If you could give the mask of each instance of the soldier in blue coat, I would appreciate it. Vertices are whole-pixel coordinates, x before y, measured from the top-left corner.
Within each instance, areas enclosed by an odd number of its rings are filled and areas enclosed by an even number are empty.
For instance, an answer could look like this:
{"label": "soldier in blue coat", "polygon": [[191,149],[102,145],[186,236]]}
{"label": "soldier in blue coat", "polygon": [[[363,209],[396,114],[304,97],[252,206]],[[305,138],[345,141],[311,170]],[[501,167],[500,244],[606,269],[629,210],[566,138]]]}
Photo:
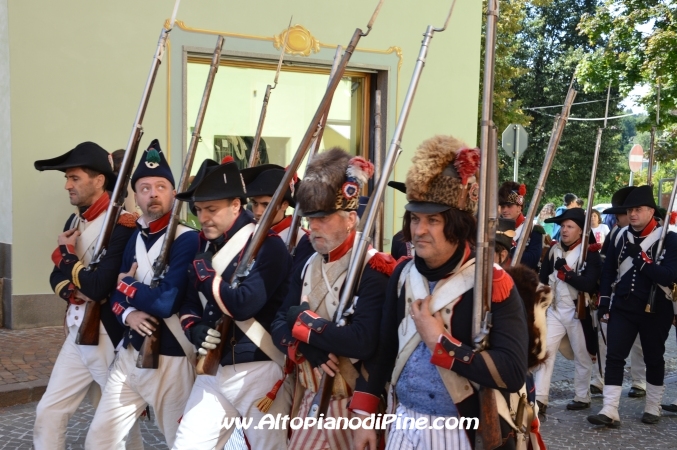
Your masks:
{"label": "soldier in blue coat", "polygon": [[[226,158],[222,165],[208,159],[204,162],[188,190],[177,195],[180,200],[191,201],[202,228],[199,238],[199,249],[190,264],[188,289],[180,308],[180,320],[186,335],[202,355],[224,342],[222,356],[216,376],[198,374],[184,411],[173,449],[204,449],[223,448],[236,425],[228,421],[241,417],[253,420],[255,425],[265,415],[259,406],[265,397],[273,401],[268,410],[269,414],[288,414],[290,398],[287,390],[271,391],[284,377],[284,356],[272,342],[270,335],[271,323],[287,292],[292,260],[282,240],[276,233],[269,231],[247,276],[234,288],[230,280],[256,226],[255,218],[244,210],[241,198],[248,197],[244,186],[249,180],[243,178],[234,160]],[[256,429],[252,426],[244,432],[252,448],[286,449],[286,429]],[[216,329],[216,322],[224,313],[234,319],[227,335],[222,337]]]}
{"label": "soldier in blue coat", "polygon": [[[620,425],[618,406],[621,393],[625,362],[638,333],[643,347],[647,383],[645,407],[641,422],[655,424],[660,420],[660,402],[664,389],[663,381],[665,365],[664,358],[665,344],[674,316],[671,287],[677,279],[677,235],[671,232],[666,235],[661,254],[657,254],[662,229],[654,217],[657,210],[651,186],[640,186],[629,193],[623,204],[629,218],[629,227],[619,230],[620,238],[609,244],[600,282],[600,303],[598,314],[600,321],[608,320],[607,351],[605,372],[604,405],[599,414],[587,417],[592,424],[616,427]],[[648,312],[648,302],[652,292],[655,288],[654,311]]]}
{"label": "soldier in blue coat", "polygon": [[[186,270],[198,248],[198,236],[194,230],[179,225],[169,253],[168,269],[156,287],[150,286],[153,279],[153,265],[159,254],[166,237],[175,195],[173,174],[156,139],[144,153],[131,179],[136,202],[143,214],[137,221],[137,227],[124,252],[117,288],[111,299],[113,311],[125,330],[123,343],[112,369],[101,401],[88,432],[85,447],[93,449],[124,449],[124,437],[148,404],[154,408],[156,424],[170,447],[173,443],[180,417],[193,385],[195,350],[182,332],[177,314],[181,300],[184,296],[188,280]],[[159,344],[158,368],[138,368],[137,361],[144,339],[159,327]]]}

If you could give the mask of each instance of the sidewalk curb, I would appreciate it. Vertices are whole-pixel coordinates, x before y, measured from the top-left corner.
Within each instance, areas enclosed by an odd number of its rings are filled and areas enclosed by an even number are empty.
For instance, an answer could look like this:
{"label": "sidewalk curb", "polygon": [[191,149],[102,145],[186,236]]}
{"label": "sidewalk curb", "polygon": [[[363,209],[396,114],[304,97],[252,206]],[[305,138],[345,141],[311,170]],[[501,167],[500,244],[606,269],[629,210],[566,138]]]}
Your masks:
{"label": "sidewalk curb", "polygon": [[40,400],[46,389],[48,380],[37,380],[33,381],[15,383],[0,386],[0,408],[35,402]]}

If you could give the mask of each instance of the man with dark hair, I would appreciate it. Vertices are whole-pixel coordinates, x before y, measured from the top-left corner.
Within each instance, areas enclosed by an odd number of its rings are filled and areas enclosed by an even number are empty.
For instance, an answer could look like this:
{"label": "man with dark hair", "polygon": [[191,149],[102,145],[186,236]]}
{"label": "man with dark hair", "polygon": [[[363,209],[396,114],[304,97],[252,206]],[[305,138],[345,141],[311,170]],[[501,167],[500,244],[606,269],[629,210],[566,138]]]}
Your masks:
{"label": "man with dark hair", "polygon": [[[592,322],[586,304],[586,317],[580,320],[576,314],[578,301],[587,301],[590,294],[595,294],[601,269],[600,246],[591,233],[587,238],[589,243],[587,255],[582,267],[579,264],[583,241],[582,234],[586,219],[584,211],[580,208],[571,208],[558,217],[546,219],[546,223],[558,223],[561,227],[561,237],[559,242],[551,247],[548,257],[544,261],[539,274],[540,283],[552,287],[555,299],[547,312],[547,358],[544,365],[535,372],[536,398],[539,403],[539,410],[545,412],[548,401],[550,384],[558,348],[562,340],[567,336],[573,350],[575,370],[574,383],[575,397],[566,407],[570,410],[578,410],[590,407],[591,397],[589,388],[592,372],[592,361],[586,345],[586,329],[592,335]],[[579,299],[579,292],[587,295]]]}
{"label": "man with dark hair", "polygon": [[[478,202],[478,187],[474,176],[479,158],[478,151],[450,136],[437,136],[422,143],[416,151],[406,181],[408,203],[405,207],[404,234],[411,239],[416,251],[414,258],[401,262],[395,270],[387,288],[379,344],[370,380],[383,388],[389,379],[393,389],[398,420],[425,420],[429,424],[460,416],[471,420],[479,416],[479,396],[477,387],[501,390],[495,399],[504,403],[507,393],[520,391],[526,383],[528,335],[525,309],[509,275],[494,264],[491,309],[493,320],[487,350],[474,352],[472,326],[480,311],[474,311],[474,248],[472,244],[476,234],[475,214]],[[417,448],[436,449],[469,449],[474,447],[475,429],[404,429],[392,426],[385,449]],[[499,408],[501,430],[507,447],[514,445],[515,419],[506,408]],[[499,392],[489,390],[486,395],[494,395]]]}
{"label": "man with dark hair", "polygon": [[[36,450],[65,448],[66,430],[69,421],[88,392],[92,393],[93,407],[97,407],[100,390],[106,386],[108,369],[114,358],[114,351],[122,337],[123,329],[117,321],[108,300],[115,286],[124,249],[133,231],[136,217],[123,211],[115,226],[107,250],[94,270],[85,270],[91,261],[97,240],[101,232],[110,200],[106,188],[115,184],[112,159],[108,152],[93,142],[84,142],[65,154],[55,158],[35,162],[34,166],[38,171],[53,170],[64,172],[66,179],[65,188],[69,194],[70,202],[78,211],[70,216],[57,240],[59,245],[52,255],[54,268],[50,276],[50,283],[55,293],[67,303],[66,324],[68,334],[56,361],[45,393],[37,406],[33,435]],[[97,345],[76,345],[76,337],[83,320],[87,302],[97,302],[101,304],[100,336]],[[140,444],[140,432],[136,428],[135,443]]]}
{"label": "man with dark hair", "polygon": [[[576,204],[577,196],[572,193],[568,193],[564,195],[563,201],[564,203],[562,206],[558,207],[555,213],[555,217],[562,215],[566,210],[570,208],[577,207],[577,202]],[[560,236],[559,233],[560,227],[558,224],[554,224],[553,229],[553,234],[552,236],[553,240],[559,241]]]}
{"label": "man with dark hair", "polygon": [[[282,388],[275,396],[270,390],[284,379],[285,356],[275,347],[270,336],[271,323],[287,292],[292,259],[278,234],[269,231],[248,274],[236,288],[230,285],[238,262],[256,227],[253,217],[244,210],[241,199],[246,197],[246,183],[232,158],[225,158],[221,164],[205,159],[189,189],[176,195],[179,200],[191,202],[202,227],[199,237],[199,249],[188,269],[189,284],[180,309],[180,320],[186,335],[202,356],[226,340],[216,376],[198,374],[187,402],[174,444],[173,449],[211,449],[224,447],[236,425],[228,421],[241,417],[252,419],[255,424],[265,415],[257,404],[266,397],[270,398],[269,414],[287,414],[290,402],[289,393]],[[286,449],[286,430],[251,427],[244,432],[253,449]],[[233,318],[227,337],[216,331],[216,323],[223,313]]]}
{"label": "man with dark hair", "polygon": [[[627,197],[637,186],[627,186],[615,192],[612,197],[611,201],[612,207],[602,211],[608,216],[615,216],[616,225],[610,232],[604,241],[601,251],[602,258],[604,259],[610,246],[614,246],[626,228],[629,224],[629,219],[627,215],[626,210],[622,205]],[[646,394],[646,367],[640,339],[638,334],[632,347],[630,354],[630,372],[632,380],[632,386],[628,393],[628,397],[644,397]],[[600,356],[600,364],[593,367],[593,377],[591,383],[591,393],[602,394],[604,383],[604,378],[603,373],[600,373],[599,366],[604,368],[606,361],[607,343],[606,345],[607,327],[607,322],[600,322],[600,334],[598,341]]]}
{"label": "man with dark hair", "polygon": [[[175,195],[173,175],[157,139],[153,140],[143,155],[131,178],[135,199],[143,214],[137,221],[137,229],[125,248],[117,288],[110,300],[118,320],[125,328],[123,345],[113,366],[101,401],[88,432],[85,447],[93,449],[124,449],[124,440],[130,428],[148,405],[154,409],[156,424],[165,437],[168,447],[172,446],[183,410],[195,378],[194,362],[195,350],[182,331],[177,314],[188,283],[187,268],[198,248],[198,235],[189,228],[179,225],[169,252],[166,271],[156,287],[150,287],[153,280],[153,265],[159,255],[166,237]],[[159,349],[157,368],[138,368],[137,364],[144,339],[158,329]]]}
{"label": "man with dark hair", "polygon": [[[668,232],[663,243],[661,256],[657,254],[662,228],[654,218],[657,208],[651,186],[639,186],[628,194],[623,204],[629,220],[629,226],[619,232],[620,236],[609,244],[600,282],[600,303],[597,313],[600,321],[608,320],[607,349],[605,372],[604,405],[599,414],[588,416],[588,421],[596,425],[621,426],[618,410],[622,386],[625,361],[638,334],[641,340],[646,366],[646,399],[642,423],[655,424],[660,420],[661,410],[660,403],[664,390],[665,363],[664,359],[665,343],[674,319],[674,304],[671,300],[673,283],[677,280],[677,234]],[[653,311],[649,306],[653,290]]]}
{"label": "man with dark hair", "polygon": [[523,210],[526,192],[526,186],[512,181],[506,181],[500,187],[498,193],[498,199],[501,216],[506,219],[514,220],[516,224],[515,235],[513,248],[510,251],[511,259],[514,255],[515,247],[521,239],[527,239],[527,244],[521,259],[520,263],[538,272],[542,249],[542,234],[534,228],[529,236],[522,236],[524,228],[525,217],[523,214]]}
{"label": "man with dark hair", "polygon": [[[388,275],[396,263],[391,256],[371,250],[367,255],[352,305],[343,313],[344,326],[337,325],[333,319],[336,313],[341,290],[351,261],[358,222],[359,193],[373,173],[373,165],[360,157],[352,157],[341,148],[334,148],[315,156],[306,171],[304,179],[297,193],[298,206],[303,216],[308,218],[311,243],[315,251],[306,264],[296,269],[292,276],[289,292],[273,323],[273,336],[275,344],[297,365],[297,389],[299,393],[292,408],[292,415],[307,416],[313,398],[318,389],[323,373],[334,378],[332,394],[327,415],[335,418],[373,414],[378,411],[380,395],[372,395],[373,385],[363,361],[372,357],[377,348],[380,317]],[[350,429],[329,429],[314,428],[292,431],[289,449],[315,450],[324,449],[351,450],[358,447],[362,429],[354,434]],[[375,435],[372,440],[375,447]]]}

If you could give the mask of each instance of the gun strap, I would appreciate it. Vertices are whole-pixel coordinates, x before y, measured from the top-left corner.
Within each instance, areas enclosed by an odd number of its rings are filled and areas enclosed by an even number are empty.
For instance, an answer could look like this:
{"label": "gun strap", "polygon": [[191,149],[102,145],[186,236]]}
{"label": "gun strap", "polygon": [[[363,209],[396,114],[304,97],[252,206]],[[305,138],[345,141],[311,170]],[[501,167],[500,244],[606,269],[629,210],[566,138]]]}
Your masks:
{"label": "gun strap", "polygon": [[479,354],[483,359],[489,371],[492,378],[498,387],[502,389],[507,389],[507,386],[500,375],[494,362],[492,357],[485,351],[479,352]]}

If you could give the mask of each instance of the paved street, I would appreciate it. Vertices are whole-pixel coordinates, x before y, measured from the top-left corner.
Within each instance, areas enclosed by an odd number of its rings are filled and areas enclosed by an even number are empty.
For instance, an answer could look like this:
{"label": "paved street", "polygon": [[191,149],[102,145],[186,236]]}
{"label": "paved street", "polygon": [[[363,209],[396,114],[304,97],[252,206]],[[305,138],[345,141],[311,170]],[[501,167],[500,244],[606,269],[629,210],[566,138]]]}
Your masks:
{"label": "paved street", "polygon": [[[654,426],[642,424],[640,420],[643,410],[644,400],[627,398],[627,391],[630,387],[629,371],[627,367],[623,395],[620,408],[622,428],[615,430],[592,426],[586,421],[586,416],[599,410],[602,403],[602,395],[593,397],[591,410],[577,412],[567,411],[565,407],[567,402],[573,398],[573,362],[566,360],[558,355],[553,376],[547,419],[542,425],[542,433],[549,449],[638,449],[647,450],[677,448],[677,414],[666,413],[660,423]],[[8,449],[31,449],[32,431],[36,402],[0,408],[0,450]],[[69,424],[67,439],[67,449],[83,449],[87,429],[94,412],[88,403],[83,403]],[[674,327],[667,342],[666,361],[666,392],[662,401],[667,404],[677,397],[677,349]],[[162,436],[152,422],[142,421],[142,433],[147,449],[167,449]],[[3,341],[3,349],[8,350]],[[22,369],[17,365],[16,370]],[[56,333],[54,338],[58,340]]]}

